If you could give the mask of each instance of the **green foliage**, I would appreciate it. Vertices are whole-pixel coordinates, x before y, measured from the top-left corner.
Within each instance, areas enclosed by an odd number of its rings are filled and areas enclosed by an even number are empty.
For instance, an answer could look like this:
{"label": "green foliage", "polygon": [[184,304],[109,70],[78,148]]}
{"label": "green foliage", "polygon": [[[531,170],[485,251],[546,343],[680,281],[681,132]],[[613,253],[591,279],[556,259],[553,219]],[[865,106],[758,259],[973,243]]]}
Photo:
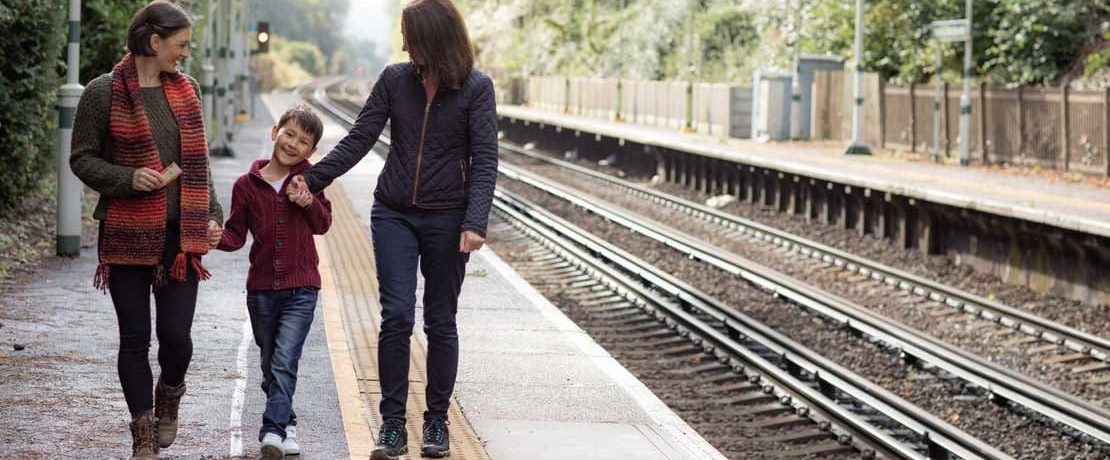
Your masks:
{"label": "green foliage", "polygon": [[1057,80],[1065,70],[1075,62],[1084,43],[1097,35],[1100,17],[1105,20],[1110,9],[1104,2],[1100,7],[1089,0],[992,0],[994,6],[989,35],[990,44],[985,53],[984,69],[994,80],[1015,83],[1037,83],[1050,84]]}
{"label": "green foliage", "polygon": [[254,57],[253,67],[257,69],[257,73],[261,81],[262,90],[267,91],[277,88],[290,88],[310,80],[313,75],[321,75],[326,71],[324,58],[320,50],[310,43],[289,40],[277,37],[272,40],[269,53],[258,55]]}
{"label": "green foliage", "polygon": [[1103,41],[1101,48],[1089,54],[1085,60],[1084,73],[1085,76],[1091,76],[1105,69],[1110,69],[1110,30],[1102,35]]}
{"label": "green foliage", "polygon": [[[137,10],[146,4],[149,0],[100,0],[82,2],[81,21],[81,38],[80,83],[85,84],[90,80],[111,70],[126,52],[127,31],[131,18]],[[64,61],[64,52],[61,57]]]}
{"label": "green foliage", "polygon": [[[794,53],[831,54],[854,60],[855,0],[667,0],[505,0],[497,1],[461,0],[482,65],[514,72],[579,76],[621,76],[634,78],[695,79],[714,81],[745,81],[752,70],[761,67],[788,68]],[[977,74],[995,83],[1054,83],[1086,60],[1088,69],[1109,65],[1110,55],[1098,46],[1103,25],[1110,17],[1110,0],[975,0],[973,11],[973,59]],[[964,18],[966,0],[866,0],[863,67],[898,82],[924,82],[934,77],[936,45],[928,27],[932,21]],[[954,82],[963,77],[963,46],[956,43],[942,45],[941,78]]]}
{"label": "green foliage", "polygon": [[60,82],[58,78],[58,50],[64,45],[64,4],[55,0],[0,0],[0,46],[0,112],[0,205],[0,209],[8,209],[22,197],[33,191],[44,174],[48,174],[52,165],[52,148],[54,135],[55,95]]}
{"label": "green foliage", "polygon": [[695,23],[695,32],[700,43],[700,53],[702,64],[699,79],[711,81],[733,81],[745,77],[737,74],[736,70],[742,68],[752,48],[758,44],[759,36],[755,26],[753,13],[737,6],[721,5],[711,8],[706,12],[697,16]]}
{"label": "green foliage", "polygon": [[279,56],[283,60],[296,64],[309,73],[315,75],[321,75],[325,73],[327,69],[326,62],[320,49],[311,43],[298,41],[284,40],[275,40],[272,47],[273,52]]}

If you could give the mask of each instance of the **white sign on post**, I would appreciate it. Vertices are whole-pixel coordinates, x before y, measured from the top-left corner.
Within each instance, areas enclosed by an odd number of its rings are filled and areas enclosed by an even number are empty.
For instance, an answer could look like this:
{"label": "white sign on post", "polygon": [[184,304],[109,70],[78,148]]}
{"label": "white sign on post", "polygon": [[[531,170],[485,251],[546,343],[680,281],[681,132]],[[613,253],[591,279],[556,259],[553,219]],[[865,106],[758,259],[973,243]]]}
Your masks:
{"label": "white sign on post", "polygon": [[969,27],[966,19],[958,19],[954,20],[945,20],[933,21],[930,25],[932,32],[933,38],[941,42],[955,42],[966,41],[969,36]]}

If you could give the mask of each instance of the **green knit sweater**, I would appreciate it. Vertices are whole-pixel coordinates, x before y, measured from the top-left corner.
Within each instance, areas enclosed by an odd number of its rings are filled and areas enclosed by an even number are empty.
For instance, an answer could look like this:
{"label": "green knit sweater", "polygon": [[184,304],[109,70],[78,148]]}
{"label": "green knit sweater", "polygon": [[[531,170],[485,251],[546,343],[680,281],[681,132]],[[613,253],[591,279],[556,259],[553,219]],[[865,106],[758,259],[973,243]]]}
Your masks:
{"label": "green knit sweater", "polygon": [[[78,104],[73,129],[70,165],[74,174],[88,186],[101,194],[93,216],[97,220],[105,220],[109,199],[135,196],[144,193],[133,189],[134,168],[116,165],[111,162],[114,150],[109,132],[112,85],[111,74],[104,74],[90,81],[86,87]],[[177,124],[161,87],[141,89],[143,103],[154,140],[164,166],[180,160],[180,134]],[[167,218],[169,222],[178,222],[180,210],[180,179],[167,186]],[[209,218],[222,225],[223,213],[212,184],[211,172],[208,181],[210,192]],[[199,84],[189,76],[190,81],[200,97]]]}

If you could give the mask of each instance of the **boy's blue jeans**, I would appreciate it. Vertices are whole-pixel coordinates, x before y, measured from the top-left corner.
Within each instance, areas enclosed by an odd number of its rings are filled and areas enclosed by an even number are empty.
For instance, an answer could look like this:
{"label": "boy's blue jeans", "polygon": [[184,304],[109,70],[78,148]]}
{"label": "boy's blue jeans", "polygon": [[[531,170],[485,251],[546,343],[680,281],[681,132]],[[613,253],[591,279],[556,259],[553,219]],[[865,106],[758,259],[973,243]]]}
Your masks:
{"label": "boy's blue jeans", "polygon": [[296,425],[296,416],[292,406],[292,399],[296,386],[298,366],[303,346],[313,320],[319,289],[314,287],[300,287],[274,291],[248,290],[247,305],[255,340],[261,351],[262,389],[267,396],[262,427],[259,434],[259,441],[267,433],[274,433],[284,439],[286,426]]}

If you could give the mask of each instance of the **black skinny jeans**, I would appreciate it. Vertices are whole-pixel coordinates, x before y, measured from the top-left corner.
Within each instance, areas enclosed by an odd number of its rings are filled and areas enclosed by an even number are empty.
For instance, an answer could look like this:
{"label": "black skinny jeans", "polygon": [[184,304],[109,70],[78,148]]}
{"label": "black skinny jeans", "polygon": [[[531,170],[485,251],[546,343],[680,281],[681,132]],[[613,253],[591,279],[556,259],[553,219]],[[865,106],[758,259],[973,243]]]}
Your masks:
{"label": "black skinny jeans", "polygon": [[182,384],[192,356],[191,328],[195,310],[198,282],[195,271],[189,268],[185,282],[177,282],[167,275],[180,248],[178,223],[170,222],[167,226],[166,243],[162,261],[166,274],[166,285],[154,290],[154,271],[152,267],[116,265],[110,267],[109,290],[117,315],[120,339],[117,367],[121,384],[129,410],[133,416],[153,408],[153,377],[148,358],[151,336],[151,294],[153,289],[156,311],[155,328],[159,345],[158,358],[162,382],[172,387]]}

